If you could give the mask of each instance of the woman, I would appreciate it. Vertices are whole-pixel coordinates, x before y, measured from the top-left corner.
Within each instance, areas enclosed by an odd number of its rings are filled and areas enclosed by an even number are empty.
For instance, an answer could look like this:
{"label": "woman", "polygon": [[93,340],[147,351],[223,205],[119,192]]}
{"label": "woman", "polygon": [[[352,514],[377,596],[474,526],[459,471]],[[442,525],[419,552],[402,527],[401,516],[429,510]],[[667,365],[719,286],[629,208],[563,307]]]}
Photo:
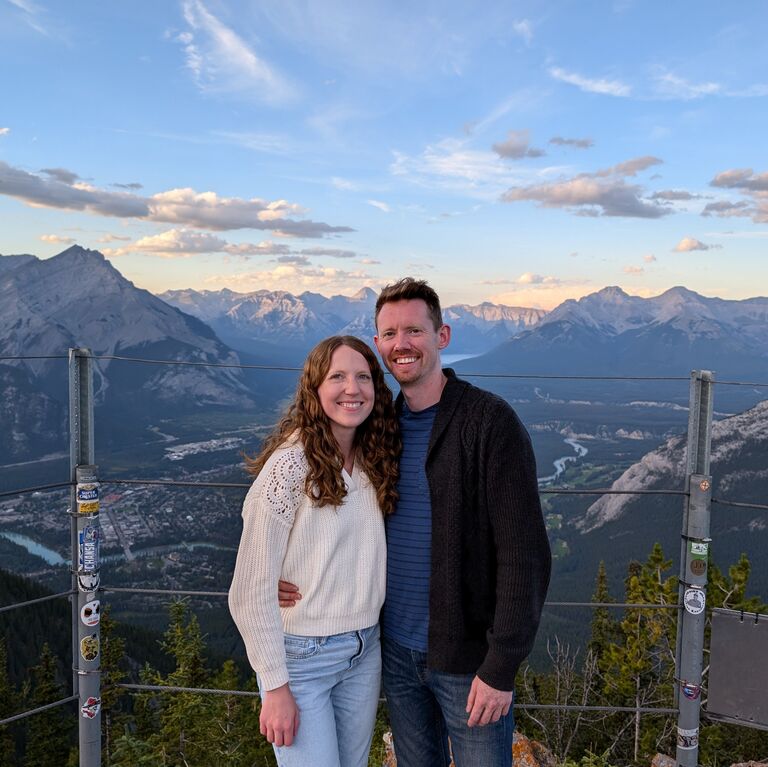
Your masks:
{"label": "woman", "polygon": [[[394,511],[400,442],[390,393],[375,355],[365,343],[351,336],[334,336],[319,343],[308,355],[292,405],[256,458],[248,461],[248,470],[257,476],[243,504],[244,526],[229,596],[229,608],[243,638],[262,693],[260,730],[272,744],[280,767],[363,767],[367,762],[379,694],[380,661],[378,617],[384,599],[386,556],[383,515]],[[291,609],[279,609],[276,598],[279,578],[303,584],[302,599]]]}

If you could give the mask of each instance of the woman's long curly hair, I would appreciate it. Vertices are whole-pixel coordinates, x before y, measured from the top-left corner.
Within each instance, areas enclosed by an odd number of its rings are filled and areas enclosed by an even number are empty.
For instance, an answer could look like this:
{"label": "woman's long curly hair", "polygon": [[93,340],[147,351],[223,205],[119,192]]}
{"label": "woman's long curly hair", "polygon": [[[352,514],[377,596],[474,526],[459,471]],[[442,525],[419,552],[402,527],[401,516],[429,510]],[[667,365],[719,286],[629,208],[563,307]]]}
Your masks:
{"label": "woman's long curly hair", "polygon": [[343,455],[331,429],[331,422],[321,405],[317,390],[329,372],[333,353],[341,346],[346,346],[362,354],[370,368],[375,396],[372,412],[356,430],[354,442],[356,450],[355,459],[375,488],[378,502],[385,515],[393,512],[398,498],[396,487],[401,444],[398,424],[390,390],[385,382],[381,366],[369,346],[355,336],[332,336],[318,343],[308,354],[298,384],[294,400],[273,432],[265,441],[260,453],[252,458],[245,458],[248,472],[256,476],[275,450],[295,436],[302,442],[309,468],[304,490],[317,506],[331,505],[338,506],[346,495],[346,488],[341,474]]}

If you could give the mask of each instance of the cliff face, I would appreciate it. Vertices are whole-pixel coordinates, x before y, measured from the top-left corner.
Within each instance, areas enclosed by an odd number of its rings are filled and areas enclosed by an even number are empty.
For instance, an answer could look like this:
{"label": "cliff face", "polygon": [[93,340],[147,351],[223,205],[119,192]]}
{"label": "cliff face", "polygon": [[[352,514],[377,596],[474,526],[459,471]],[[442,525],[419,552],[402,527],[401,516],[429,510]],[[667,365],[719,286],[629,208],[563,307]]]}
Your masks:
{"label": "cliff face", "polygon": [[[768,399],[745,412],[713,423],[712,435],[711,466],[715,495],[729,499],[764,503],[768,493]],[[683,435],[671,438],[656,450],[649,453],[623,473],[612,485],[613,490],[646,490],[670,488],[683,488],[685,478],[687,437]],[[577,526],[583,533],[592,531],[627,514],[642,502],[638,496],[605,495],[591,505]],[[768,529],[764,516],[756,513],[747,522],[755,529]]]}

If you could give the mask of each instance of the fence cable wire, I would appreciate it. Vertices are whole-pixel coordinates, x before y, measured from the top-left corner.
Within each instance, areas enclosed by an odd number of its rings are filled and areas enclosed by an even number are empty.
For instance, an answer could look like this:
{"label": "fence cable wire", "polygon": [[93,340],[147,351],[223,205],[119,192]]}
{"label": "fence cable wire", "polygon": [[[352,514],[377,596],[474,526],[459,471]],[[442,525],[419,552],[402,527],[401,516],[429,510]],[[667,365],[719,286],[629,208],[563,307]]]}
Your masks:
{"label": "fence cable wire", "polygon": [[23,713],[18,714],[5,719],[0,720],[0,727],[19,720],[45,711],[79,699],[77,695],[72,695],[70,696],[49,704],[32,709]]}
{"label": "fence cable wire", "polygon": [[0,613],[6,612],[12,610],[23,607],[48,601],[55,599],[69,596],[77,592],[73,590],[70,590],[29,600],[23,602],[10,604],[0,607]]}

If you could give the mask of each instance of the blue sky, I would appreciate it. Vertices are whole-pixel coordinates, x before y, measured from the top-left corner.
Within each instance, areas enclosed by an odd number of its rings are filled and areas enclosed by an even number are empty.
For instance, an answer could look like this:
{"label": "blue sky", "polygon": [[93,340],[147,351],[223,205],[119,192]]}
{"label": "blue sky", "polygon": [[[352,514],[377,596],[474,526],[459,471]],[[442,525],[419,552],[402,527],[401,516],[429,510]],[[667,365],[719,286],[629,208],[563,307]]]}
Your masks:
{"label": "blue sky", "polygon": [[100,250],[135,284],[156,292],[173,288],[254,290],[261,288],[348,294],[410,273],[430,280],[447,303],[485,301],[546,308],[612,284],[648,297],[680,283],[704,294],[736,299],[768,293],[768,153],[767,5],[763,3],[657,2],[343,2],[335,0],[184,0],[62,3],[37,0],[0,0],[0,184],[1,252],[52,256],[73,242]]}

